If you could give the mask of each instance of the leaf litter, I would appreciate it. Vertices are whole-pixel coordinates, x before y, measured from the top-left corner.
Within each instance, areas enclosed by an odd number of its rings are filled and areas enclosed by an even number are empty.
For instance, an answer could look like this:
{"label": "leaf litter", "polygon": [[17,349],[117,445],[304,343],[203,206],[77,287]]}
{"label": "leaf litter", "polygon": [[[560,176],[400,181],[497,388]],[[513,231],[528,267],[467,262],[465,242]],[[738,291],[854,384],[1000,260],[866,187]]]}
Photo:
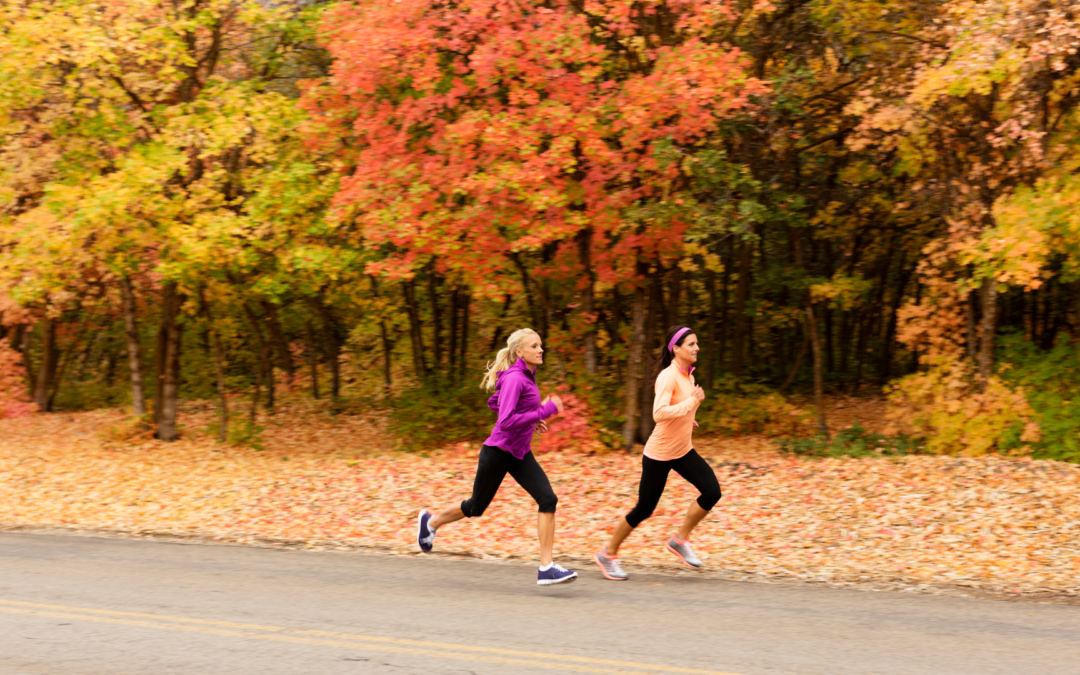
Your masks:
{"label": "leaf litter", "polygon": [[[420,508],[438,509],[468,497],[479,444],[461,444],[421,454],[395,451],[379,414],[329,416],[313,407],[298,405],[264,418],[263,450],[219,444],[196,432],[173,444],[142,438],[114,440],[126,417],[118,411],[107,410],[0,420],[0,529],[48,527],[210,538],[234,543],[303,542],[310,548],[373,549],[415,555],[415,515]],[[694,533],[692,541],[711,576],[852,586],[882,584],[913,590],[958,588],[1028,597],[1080,597],[1080,466],[1060,462],[998,457],[963,458],[935,456],[817,459],[780,454],[766,437],[701,439],[696,448],[716,469],[725,496]],[[635,501],[640,462],[639,454],[548,452],[538,456],[559,496],[556,559],[585,564]],[[536,560],[535,503],[509,477],[484,517],[443,527],[435,544],[439,554],[498,559]],[[697,493],[674,473],[657,511],[630,536],[619,555],[626,569],[673,570],[677,561],[662,547]],[[213,412],[195,407],[186,415],[192,429],[211,424]]]}

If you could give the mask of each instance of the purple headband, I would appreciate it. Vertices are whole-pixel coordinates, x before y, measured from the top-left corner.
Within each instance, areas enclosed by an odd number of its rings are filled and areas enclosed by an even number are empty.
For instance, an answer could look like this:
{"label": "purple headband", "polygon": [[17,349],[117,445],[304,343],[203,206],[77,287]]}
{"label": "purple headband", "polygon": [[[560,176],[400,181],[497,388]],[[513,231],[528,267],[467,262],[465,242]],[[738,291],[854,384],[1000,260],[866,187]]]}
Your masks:
{"label": "purple headband", "polygon": [[674,347],[679,340],[688,332],[692,332],[689,327],[684,327],[677,332],[672,338],[668,346],[669,351],[673,353]]}

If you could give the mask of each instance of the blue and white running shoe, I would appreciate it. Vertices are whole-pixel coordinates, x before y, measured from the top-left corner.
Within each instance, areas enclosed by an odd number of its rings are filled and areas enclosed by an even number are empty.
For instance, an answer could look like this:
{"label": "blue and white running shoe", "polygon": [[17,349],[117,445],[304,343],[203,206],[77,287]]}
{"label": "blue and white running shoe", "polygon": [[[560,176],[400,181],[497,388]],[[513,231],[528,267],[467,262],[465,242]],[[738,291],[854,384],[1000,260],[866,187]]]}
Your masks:
{"label": "blue and white running shoe", "polygon": [[427,526],[432,516],[426,509],[422,509],[418,516],[418,529],[417,538],[418,544],[422,552],[429,553],[433,550],[433,544],[436,532]]}
{"label": "blue and white running shoe", "polygon": [[550,585],[573,582],[578,576],[576,572],[570,571],[557,564],[553,564],[546,570],[539,570],[537,584],[540,585]]}

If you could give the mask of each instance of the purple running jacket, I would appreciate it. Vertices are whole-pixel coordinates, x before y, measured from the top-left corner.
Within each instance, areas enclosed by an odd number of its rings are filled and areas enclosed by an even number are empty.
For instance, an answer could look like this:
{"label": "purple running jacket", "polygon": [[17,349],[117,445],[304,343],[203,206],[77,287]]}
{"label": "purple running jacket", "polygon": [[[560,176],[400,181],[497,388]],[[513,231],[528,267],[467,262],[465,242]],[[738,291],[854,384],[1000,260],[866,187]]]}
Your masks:
{"label": "purple running jacket", "polygon": [[534,370],[529,368],[524,359],[520,358],[506,370],[498,373],[494,393],[488,401],[489,407],[498,413],[498,419],[488,439],[484,441],[484,445],[499,447],[511,453],[515,458],[522,459],[531,449],[531,440],[536,423],[551,417],[557,413],[557,406],[551,400],[541,406],[541,396],[535,380]]}

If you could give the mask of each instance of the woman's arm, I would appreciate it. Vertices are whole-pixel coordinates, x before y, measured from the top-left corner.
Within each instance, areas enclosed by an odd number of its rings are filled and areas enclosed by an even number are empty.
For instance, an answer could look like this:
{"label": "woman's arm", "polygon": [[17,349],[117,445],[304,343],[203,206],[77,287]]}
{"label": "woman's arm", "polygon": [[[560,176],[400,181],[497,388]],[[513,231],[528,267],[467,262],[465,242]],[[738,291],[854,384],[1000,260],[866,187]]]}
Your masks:
{"label": "woman's arm", "polygon": [[664,371],[657,377],[653,410],[654,422],[681,417],[692,412],[700,405],[700,401],[693,395],[676,405],[672,405],[671,401],[676,383],[669,371]]}
{"label": "woman's arm", "polygon": [[557,413],[557,405],[551,401],[544,403],[536,409],[530,411],[514,412],[521,397],[522,390],[525,385],[520,378],[512,376],[505,382],[500,390],[499,403],[499,413],[496,428],[508,431],[529,427],[542,420],[550,417]]}

